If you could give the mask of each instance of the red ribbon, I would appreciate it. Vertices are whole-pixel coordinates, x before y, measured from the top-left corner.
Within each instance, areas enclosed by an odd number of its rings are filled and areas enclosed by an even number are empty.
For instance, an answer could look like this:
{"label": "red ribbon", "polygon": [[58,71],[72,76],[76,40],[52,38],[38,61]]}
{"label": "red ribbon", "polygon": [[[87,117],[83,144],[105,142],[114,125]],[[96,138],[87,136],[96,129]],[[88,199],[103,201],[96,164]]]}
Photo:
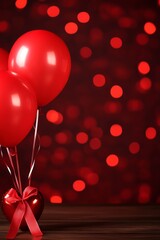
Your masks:
{"label": "red ribbon", "polygon": [[33,196],[37,195],[38,191],[37,189],[33,187],[27,186],[24,190],[21,198],[17,193],[15,189],[11,188],[8,193],[7,201],[12,204],[13,203],[18,202],[18,204],[13,215],[9,230],[7,235],[7,239],[14,239],[16,236],[21,224],[23,218],[23,216],[25,220],[32,235],[36,237],[38,236],[42,236],[43,234],[40,229],[36,219],[27,201],[26,200]]}

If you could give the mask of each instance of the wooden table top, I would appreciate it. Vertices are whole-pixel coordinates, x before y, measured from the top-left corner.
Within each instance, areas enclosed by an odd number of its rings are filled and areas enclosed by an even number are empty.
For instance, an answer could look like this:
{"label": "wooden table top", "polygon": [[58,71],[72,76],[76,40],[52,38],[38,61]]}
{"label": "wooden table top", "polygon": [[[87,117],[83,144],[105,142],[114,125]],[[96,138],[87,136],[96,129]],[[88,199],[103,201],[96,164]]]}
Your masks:
{"label": "wooden table top", "polygon": [[[100,240],[104,239],[107,240],[141,240],[145,239],[152,240],[160,240],[160,206],[65,206],[61,205],[61,206],[50,205],[45,207],[43,213],[39,221],[39,224],[44,234],[43,237],[37,238],[32,238],[29,232],[24,232],[20,231],[15,239],[20,239],[31,240],[29,239],[39,240],[43,239],[48,240],[52,239],[53,240],[95,240],[95,239]],[[9,225],[2,213],[0,211],[0,239],[5,239],[6,235],[8,231]]]}

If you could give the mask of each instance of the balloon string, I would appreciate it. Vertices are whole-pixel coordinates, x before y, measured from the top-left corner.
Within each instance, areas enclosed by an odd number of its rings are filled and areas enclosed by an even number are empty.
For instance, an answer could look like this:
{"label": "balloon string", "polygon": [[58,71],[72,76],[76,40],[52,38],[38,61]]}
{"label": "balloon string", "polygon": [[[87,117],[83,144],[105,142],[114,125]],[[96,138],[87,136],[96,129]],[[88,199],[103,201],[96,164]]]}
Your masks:
{"label": "balloon string", "polygon": [[31,183],[31,179],[33,171],[33,170],[35,163],[35,149],[37,134],[38,130],[39,114],[39,109],[37,109],[36,119],[35,126],[34,136],[33,140],[32,151],[31,157],[30,170],[28,175],[29,185],[30,187]]}
{"label": "balloon string", "polygon": [[3,160],[4,155],[3,157],[3,155],[2,146],[0,144],[0,153]]}
{"label": "balloon string", "polygon": [[22,195],[22,184],[20,172],[19,162],[18,155],[17,147],[15,145],[15,149],[13,150],[15,150],[16,164],[18,177],[19,187],[20,194]]}
{"label": "balloon string", "polygon": [[15,182],[15,180],[13,176],[11,168],[9,166],[5,160],[4,157],[1,145],[0,146],[0,153],[3,161],[12,179],[13,184],[16,190],[17,189],[18,190],[17,186]]}
{"label": "balloon string", "polygon": [[29,180],[32,174],[32,172],[34,168],[36,160],[36,157],[40,149],[40,139],[38,134],[37,133],[37,137],[39,141],[37,142],[39,143],[37,151],[34,155],[34,160],[30,167],[30,170],[28,176],[28,178]]}
{"label": "balloon string", "polygon": [[11,153],[10,155],[10,151],[8,147],[6,147],[7,152],[11,166],[13,171],[13,174],[15,181],[17,187],[15,188],[18,189],[19,193],[20,192],[20,188],[16,173],[12,158]]}

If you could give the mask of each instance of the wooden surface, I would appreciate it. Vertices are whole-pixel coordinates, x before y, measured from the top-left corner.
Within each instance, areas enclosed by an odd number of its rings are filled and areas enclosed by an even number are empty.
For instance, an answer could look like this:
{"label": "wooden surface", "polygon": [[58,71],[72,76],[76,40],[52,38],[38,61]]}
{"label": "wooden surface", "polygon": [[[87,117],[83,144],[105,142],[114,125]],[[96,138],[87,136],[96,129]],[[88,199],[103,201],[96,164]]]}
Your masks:
{"label": "wooden surface", "polygon": [[[29,233],[19,231],[16,239],[35,240],[45,239],[60,240],[96,240],[94,239],[101,240],[103,239],[108,240],[141,240],[145,239],[152,240],[160,240],[160,206],[46,206],[40,219],[39,224],[44,234],[44,236],[40,238],[33,238]],[[9,227],[8,223],[0,211],[0,239],[5,239]]]}

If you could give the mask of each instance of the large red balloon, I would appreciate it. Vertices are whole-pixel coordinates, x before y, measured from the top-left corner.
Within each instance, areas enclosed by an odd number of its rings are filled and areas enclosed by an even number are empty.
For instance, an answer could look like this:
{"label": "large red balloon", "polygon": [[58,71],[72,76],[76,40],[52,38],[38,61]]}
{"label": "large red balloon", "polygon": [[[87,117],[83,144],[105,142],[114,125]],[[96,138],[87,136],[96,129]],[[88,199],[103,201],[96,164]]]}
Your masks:
{"label": "large red balloon", "polygon": [[18,144],[24,139],[31,129],[34,123],[36,114],[37,106],[37,102],[35,94],[33,89],[28,85],[21,80],[18,76],[13,74],[6,71],[0,71],[0,145],[8,147],[16,146]]}
{"label": "large red balloon", "polygon": [[3,70],[7,70],[8,68],[8,57],[9,55],[7,51],[1,48],[0,49],[0,71]]}
{"label": "large red balloon", "polygon": [[69,77],[71,66],[71,62],[70,55],[68,49],[63,40],[53,33],[49,31],[43,30],[34,30],[26,33],[19,37],[14,44],[11,49],[9,56],[9,62],[8,66],[10,71],[17,73],[25,79],[28,79],[35,91],[37,98],[38,105],[41,106],[45,105],[52,101],[63,89],[67,82]]}

